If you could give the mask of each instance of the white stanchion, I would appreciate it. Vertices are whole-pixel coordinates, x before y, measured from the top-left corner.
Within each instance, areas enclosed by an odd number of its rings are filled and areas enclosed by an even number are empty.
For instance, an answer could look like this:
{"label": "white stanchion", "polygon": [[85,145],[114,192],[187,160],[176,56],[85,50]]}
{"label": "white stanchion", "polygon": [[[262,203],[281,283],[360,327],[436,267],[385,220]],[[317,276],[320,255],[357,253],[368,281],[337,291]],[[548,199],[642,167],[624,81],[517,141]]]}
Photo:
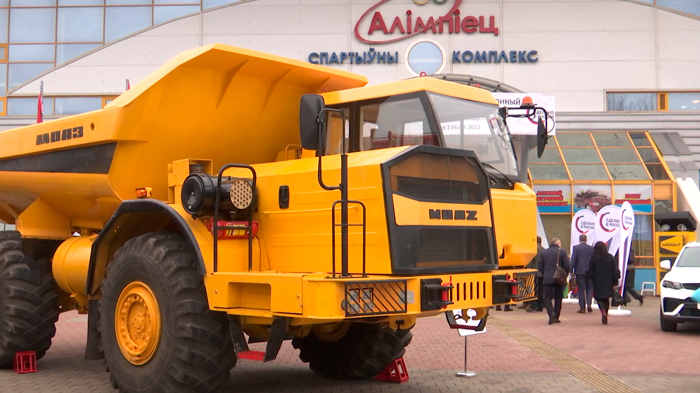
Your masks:
{"label": "white stanchion", "polygon": [[467,357],[468,345],[467,343],[468,335],[465,335],[464,338],[464,371],[456,373],[456,376],[461,377],[468,378],[475,377],[476,373],[473,371],[469,371],[467,367]]}

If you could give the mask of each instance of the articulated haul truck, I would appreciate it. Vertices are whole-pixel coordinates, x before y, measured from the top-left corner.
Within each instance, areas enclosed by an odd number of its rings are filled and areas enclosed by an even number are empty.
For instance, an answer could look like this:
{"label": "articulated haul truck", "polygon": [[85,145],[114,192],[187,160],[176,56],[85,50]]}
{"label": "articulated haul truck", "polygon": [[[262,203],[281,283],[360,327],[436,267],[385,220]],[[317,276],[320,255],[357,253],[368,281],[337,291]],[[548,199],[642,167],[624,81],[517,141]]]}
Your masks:
{"label": "articulated haul truck", "polygon": [[[536,205],[534,192],[521,182],[505,113],[488,91],[432,78],[418,78],[371,86],[363,76],[244,49],[214,44],[180,54],[100,110],[2,132],[0,136],[0,221],[16,225],[16,231],[0,232],[0,367],[11,367],[16,351],[35,351],[39,359],[49,350],[59,313],[72,310],[88,314],[87,359],[105,359],[113,386],[125,392],[215,391],[226,383],[238,359],[273,361],[284,341],[289,339],[313,371],[334,378],[371,379],[404,353],[417,318],[471,308],[484,323],[490,306],[534,299],[534,270],[524,268],[536,254]],[[251,351],[249,343],[266,342],[264,351]]]}

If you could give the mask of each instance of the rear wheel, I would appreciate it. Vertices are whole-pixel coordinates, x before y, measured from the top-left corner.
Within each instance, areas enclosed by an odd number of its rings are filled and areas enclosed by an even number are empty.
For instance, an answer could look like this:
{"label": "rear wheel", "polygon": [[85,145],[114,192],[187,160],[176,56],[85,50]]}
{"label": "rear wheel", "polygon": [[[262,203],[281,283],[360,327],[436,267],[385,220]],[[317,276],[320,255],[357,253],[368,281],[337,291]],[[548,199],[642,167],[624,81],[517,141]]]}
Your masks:
{"label": "rear wheel", "polygon": [[0,368],[8,368],[12,366],[16,352],[35,351],[37,360],[42,358],[51,346],[51,341],[55,334],[55,323],[59,315],[58,296],[55,290],[55,282],[50,271],[50,262],[45,259],[35,259],[23,254],[21,250],[21,236],[19,232],[8,231],[0,233]]}
{"label": "rear wheel", "polygon": [[660,310],[660,326],[662,331],[667,332],[675,332],[677,329],[677,323],[671,322],[665,319],[663,312],[663,311]]}
{"label": "rear wheel", "polygon": [[374,324],[352,323],[343,337],[333,342],[326,342],[317,337],[313,332],[303,338],[295,338],[292,342],[294,348],[300,349],[300,359],[310,365],[310,369],[327,377],[337,379],[367,379],[375,377],[388,365],[394,360],[404,356],[405,348],[410,342],[413,336],[410,330],[399,330],[395,331],[381,324]]}
{"label": "rear wheel", "polygon": [[181,235],[165,232],[157,232],[143,235],[128,241],[117,252],[113,261],[108,265],[106,276],[102,284],[103,297],[100,301],[102,346],[113,384],[124,392],[208,392],[216,390],[229,380],[229,372],[236,360],[229,334],[225,314],[213,312],[209,309],[202,277],[196,270],[194,251]]}

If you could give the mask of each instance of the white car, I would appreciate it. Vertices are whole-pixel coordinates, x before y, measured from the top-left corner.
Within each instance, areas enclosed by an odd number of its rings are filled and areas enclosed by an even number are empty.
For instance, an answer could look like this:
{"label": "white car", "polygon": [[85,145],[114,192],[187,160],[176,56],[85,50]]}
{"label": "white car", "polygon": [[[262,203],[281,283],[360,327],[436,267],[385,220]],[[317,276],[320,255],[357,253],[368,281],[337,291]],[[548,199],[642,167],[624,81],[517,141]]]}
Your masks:
{"label": "white car", "polygon": [[662,278],[660,291],[661,299],[660,326],[663,331],[675,331],[678,323],[691,322],[700,322],[700,304],[693,301],[690,297],[700,286],[700,243],[694,242],[684,246],[672,267],[669,260],[661,261],[660,265],[661,269],[671,270]]}

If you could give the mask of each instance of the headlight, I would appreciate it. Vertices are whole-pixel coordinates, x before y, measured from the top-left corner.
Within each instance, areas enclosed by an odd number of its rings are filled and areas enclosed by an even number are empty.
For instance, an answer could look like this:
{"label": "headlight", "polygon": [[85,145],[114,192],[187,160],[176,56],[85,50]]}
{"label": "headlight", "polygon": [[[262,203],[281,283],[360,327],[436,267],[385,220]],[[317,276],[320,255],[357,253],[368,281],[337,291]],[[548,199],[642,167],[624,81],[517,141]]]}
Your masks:
{"label": "headlight", "polygon": [[[186,212],[196,217],[211,216],[214,212],[216,193],[216,188],[217,178],[204,173],[191,173],[182,184],[181,197],[183,207]],[[230,214],[238,219],[246,219],[250,213],[253,200],[253,193],[252,182],[248,179],[224,177],[219,191],[219,207],[220,217]]]}
{"label": "headlight", "polygon": [[681,283],[665,280],[662,282],[662,286],[666,288],[677,289],[682,289],[682,287],[683,287]]}

